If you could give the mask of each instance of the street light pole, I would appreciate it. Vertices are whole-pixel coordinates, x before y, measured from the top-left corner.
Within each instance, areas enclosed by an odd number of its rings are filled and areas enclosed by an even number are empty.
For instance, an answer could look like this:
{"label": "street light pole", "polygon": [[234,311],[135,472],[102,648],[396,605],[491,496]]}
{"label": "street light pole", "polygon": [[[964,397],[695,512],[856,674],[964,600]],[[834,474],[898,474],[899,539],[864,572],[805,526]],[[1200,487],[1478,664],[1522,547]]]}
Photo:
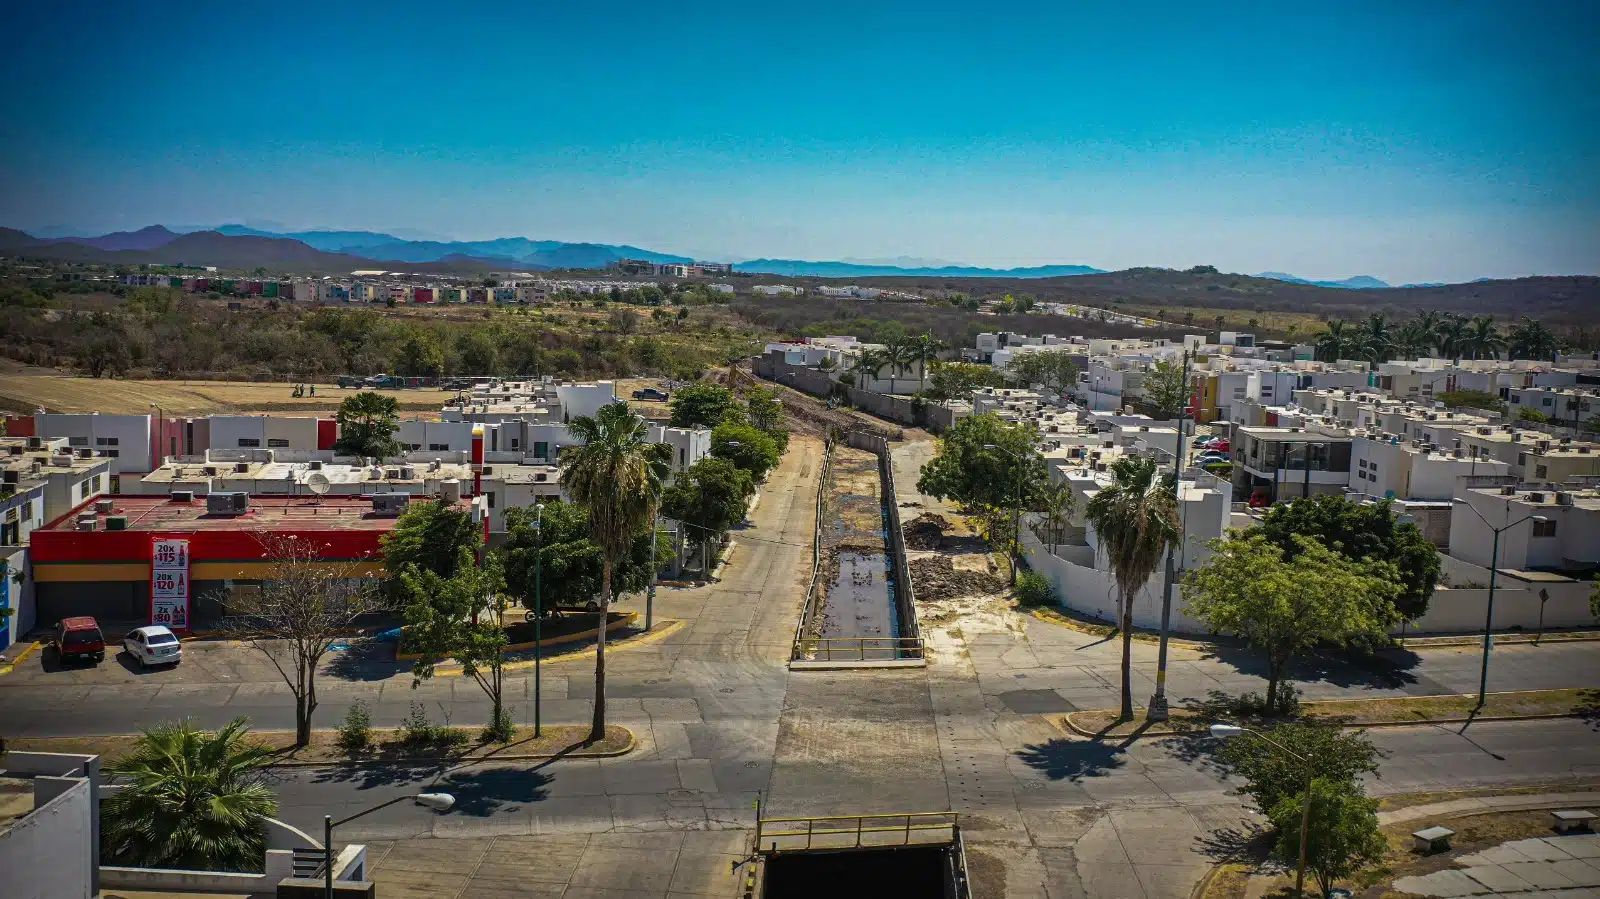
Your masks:
{"label": "street light pole", "polygon": [[1481,709],[1486,705],[1488,668],[1493,644],[1492,624],[1498,565],[1498,547],[1502,533],[1528,521],[1541,522],[1549,521],[1548,517],[1531,514],[1498,528],[1494,527],[1470,502],[1458,498],[1452,500],[1453,504],[1469,508],[1491,530],[1493,535],[1489,574],[1488,591],[1480,673],[1480,689],[1476,709]]}
{"label": "street light pole", "polygon": [[455,803],[455,797],[448,793],[421,793],[400,796],[337,821],[330,816],[324,816],[324,875],[325,899],[334,899],[333,865],[334,861],[332,836],[334,827],[344,824],[369,814],[407,800],[414,799],[420,804],[439,812],[448,811]]}
{"label": "street light pole", "polygon": [[[1180,534],[1177,542],[1167,548],[1165,567],[1158,658],[1158,669],[1155,691],[1147,707],[1147,721],[1166,721],[1170,715],[1165,692],[1165,683],[1167,672],[1170,617],[1174,584],[1176,577],[1176,553],[1184,538],[1185,523],[1182,503],[1179,501],[1180,521]],[[1173,487],[1176,500],[1187,453],[1185,431],[1190,405],[1186,402],[1179,415]],[[1189,383],[1189,350],[1183,353],[1183,382],[1187,391]]]}
{"label": "street light pole", "polygon": [[1314,769],[1311,759],[1285,747],[1259,730],[1230,724],[1219,723],[1211,725],[1209,730],[1212,736],[1221,739],[1231,738],[1245,732],[1253,734],[1284,753],[1301,762],[1305,768],[1306,773],[1302,803],[1302,816],[1299,839],[1299,847],[1295,894],[1302,897],[1308,849],[1309,817],[1312,800],[1311,790],[1314,777]]}
{"label": "street light pole", "polygon": [[646,633],[651,630],[653,623],[653,602],[656,591],[656,550],[657,534],[659,523],[659,515],[653,513],[649,544],[649,560],[650,580],[647,588],[646,605]]}
{"label": "street light pole", "polygon": [[535,522],[536,544],[535,569],[535,619],[534,623],[535,655],[534,735],[537,740],[541,735],[541,703],[542,699],[541,684],[542,639],[542,520],[543,504],[535,504],[536,516]]}

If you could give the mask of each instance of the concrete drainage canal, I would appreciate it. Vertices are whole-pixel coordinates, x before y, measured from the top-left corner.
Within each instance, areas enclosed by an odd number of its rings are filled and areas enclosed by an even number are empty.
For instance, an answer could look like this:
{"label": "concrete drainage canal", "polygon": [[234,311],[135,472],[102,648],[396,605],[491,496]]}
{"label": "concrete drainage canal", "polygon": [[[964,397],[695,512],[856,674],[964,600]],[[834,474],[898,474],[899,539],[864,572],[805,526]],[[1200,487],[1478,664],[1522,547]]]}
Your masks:
{"label": "concrete drainage canal", "polygon": [[818,494],[818,523],[812,582],[797,631],[790,667],[907,667],[925,665],[905,564],[904,550],[886,445],[880,438],[850,433],[848,443],[831,446]]}
{"label": "concrete drainage canal", "polygon": [[751,877],[744,895],[750,899],[809,899],[822,893],[837,899],[895,896],[910,899],[971,899],[958,815],[950,812],[912,814],[759,819],[756,839],[759,874]]}

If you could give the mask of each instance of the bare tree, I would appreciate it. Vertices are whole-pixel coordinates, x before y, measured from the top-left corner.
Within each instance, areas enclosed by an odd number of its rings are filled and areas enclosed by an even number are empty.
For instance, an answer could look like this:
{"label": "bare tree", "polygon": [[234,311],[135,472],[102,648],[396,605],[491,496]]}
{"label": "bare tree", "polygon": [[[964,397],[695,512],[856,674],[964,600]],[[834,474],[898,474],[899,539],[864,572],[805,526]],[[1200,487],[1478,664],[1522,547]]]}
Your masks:
{"label": "bare tree", "polygon": [[295,536],[259,536],[270,571],[258,590],[238,591],[226,599],[231,612],[223,627],[263,654],[273,664],[295,697],[296,745],[305,747],[310,741],[312,716],[317,706],[316,677],[321,660],[336,640],[347,635],[360,617],[389,607],[374,581],[361,576],[362,561],[328,561],[321,558],[322,545],[313,540]]}

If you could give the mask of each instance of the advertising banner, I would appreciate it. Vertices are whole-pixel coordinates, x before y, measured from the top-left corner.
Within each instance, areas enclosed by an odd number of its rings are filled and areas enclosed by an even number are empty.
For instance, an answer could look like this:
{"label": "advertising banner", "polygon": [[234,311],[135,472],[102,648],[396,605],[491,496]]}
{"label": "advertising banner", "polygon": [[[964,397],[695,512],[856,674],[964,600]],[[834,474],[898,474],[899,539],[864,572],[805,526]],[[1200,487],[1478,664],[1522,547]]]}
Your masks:
{"label": "advertising banner", "polygon": [[188,540],[157,540],[152,543],[151,623],[166,626],[174,630],[188,630],[190,566]]}

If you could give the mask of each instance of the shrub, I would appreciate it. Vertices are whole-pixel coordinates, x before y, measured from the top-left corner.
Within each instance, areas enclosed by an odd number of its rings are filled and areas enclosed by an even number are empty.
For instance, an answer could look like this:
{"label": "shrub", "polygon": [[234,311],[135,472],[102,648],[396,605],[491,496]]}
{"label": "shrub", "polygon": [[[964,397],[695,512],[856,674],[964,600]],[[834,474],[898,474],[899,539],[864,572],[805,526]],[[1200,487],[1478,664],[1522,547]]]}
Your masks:
{"label": "shrub", "polygon": [[355,752],[367,749],[371,742],[371,719],[370,712],[363,700],[357,699],[349,709],[343,721],[338,728],[338,746],[348,752]]}
{"label": "shrub", "polygon": [[1032,607],[1056,604],[1055,591],[1049,580],[1042,575],[1030,571],[1020,573],[1015,590],[1017,601],[1024,606]]}
{"label": "shrub", "polygon": [[431,748],[444,751],[450,751],[464,746],[471,739],[466,731],[447,725],[434,725],[428,717],[425,708],[421,703],[412,701],[410,713],[400,726],[400,743],[409,748]]}
{"label": "shrub", "polygon": [[502,709],[495,721],[485,727],[480,735],[480,742],[487,743],[491,742],[508,743],[515,737],[516,725],[510,713]]}

